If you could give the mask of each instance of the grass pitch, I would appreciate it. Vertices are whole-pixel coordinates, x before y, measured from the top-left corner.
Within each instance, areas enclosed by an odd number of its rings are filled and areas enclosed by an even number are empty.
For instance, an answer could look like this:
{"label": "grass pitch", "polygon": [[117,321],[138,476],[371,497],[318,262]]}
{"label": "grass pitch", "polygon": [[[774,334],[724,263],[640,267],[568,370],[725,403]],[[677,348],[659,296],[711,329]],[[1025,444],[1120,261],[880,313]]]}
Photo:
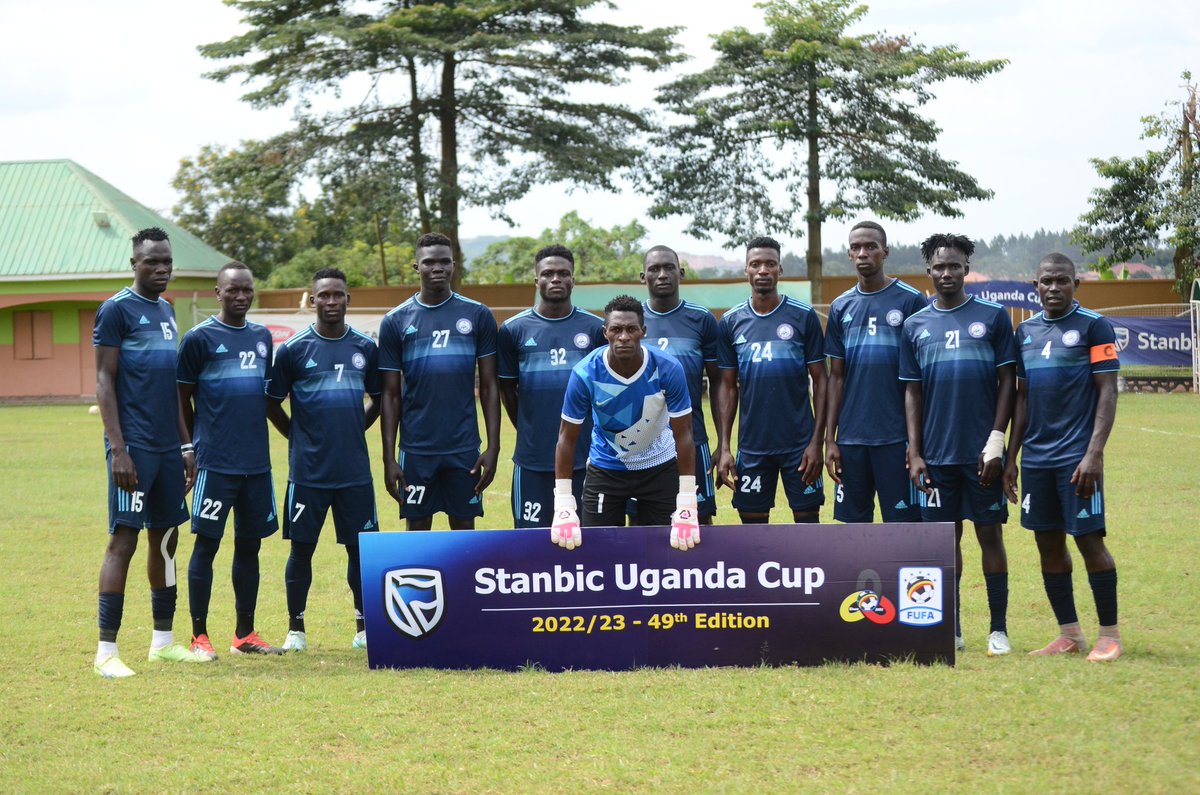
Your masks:
{"label": "grass pitch", "polygon": [[[1009,524],[1011,657],[985,658],[986,606],[976,547],[967,533],[963,615],[968,648],[956,667],[829,665],[821,668],[663,669],[618,673],[367,671],[364,654],[351,651],[352,605],[344,580],[344,556],[328,533],[316,556],[308,622],[313,652],[278,659],[236,658],[225,652],[215,665],[152,668],[144,661],[151,628],[144,545],[135,558],[120,639],[123,657],[139,675],[126,681],[101,681],[90,671],[96,636],[96,583],[105,537],[105,483],[100,421],[80,406],[0,407],[0,791],[401,790],[416,792],[717,791],[883,791],[917,787],[939,791],[1200,791],[1196,591],[1200,489],[1200,404],[1191,396],[1123,395],[1107,457],[1110,545],[1118,562],[1125,657],[1111,666],[1025,656],[1054,636],[1055,624],[1043,593],[1033,540],[1012,520]],[[286,544],[275,538],[264,541],[258,623],[262,635],[278,643],[286,632],[283,579]],[[220,653],[233,629],[228,544],[218,556],[209,628]],[[501,471],[486,497],[484,526],[506,526],[513,433],[506,421]],[[192,541],[185,530],[178,554],[181,586],[176,636],[189,637],[185,571]],[[1095,637],[1095,615],[1079,558],[1075,597],[1089,640]],[[392,501],[378,488],[384,529],[400,529]],[[276,481],[281,490],[286,480],[284,442],[275,436]],[[720,520],[736,521],[722,490]],[[371,430],[372,461],[378,462],[378,432]]]}

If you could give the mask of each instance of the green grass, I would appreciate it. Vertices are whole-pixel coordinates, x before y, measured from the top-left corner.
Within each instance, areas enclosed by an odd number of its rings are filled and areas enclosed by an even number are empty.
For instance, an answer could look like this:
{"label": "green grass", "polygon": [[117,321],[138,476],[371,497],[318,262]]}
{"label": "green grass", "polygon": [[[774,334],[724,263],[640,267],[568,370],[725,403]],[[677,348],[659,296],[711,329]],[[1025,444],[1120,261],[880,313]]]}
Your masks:
{"label": "green grass", "polygon": [[[151,627],[142,548],[134,561],[121,636],[123,657],[140,675],[121,682],[101,681],[90,672],[95,645],[96,580],[106,534],[100,421],[80,406],[0,407],[0,791],[401,790],[416,792],[729,791],[1039,790],[1194,791],[1200,788],[1197,585],[1200,436],[1200,404],[1191,396],[1123,395],[1107,457],[1110,545],[1118,561],[1125,658],[1110,666],[1024,655],[1053,637],[1054,623],[1041,588],[1033,540],[1009,522],[1011,658],[987,659],[982,652],[986,609],[976,546],[965,544],[964,617],[970,646],[957,667],[870,666],[547,673],[367,671],[364,656],[348,649],[353,630],[343,556],[328,534],[317,554],[309,615],[313,653],[280,659],[222,657],[215,665],[153,668],[143,661]],[[278,643],[286,631],[282,578],[287,546],[276,538],[265,542],[258,628]],[[221,549],[209,625],[220,652],[233,627],[228,550]],[[485,527],[507,524],[510,465],[506,460],[486,502]],[[186,564],[192,543],[186,532],[179,551],[181,586],[177,633],[187,636]],[[1087,581],[1076,573],[1077,604],[1090,637],[1096,632]],[[378,491],[384,529],[400,529],[393,504]],[[284,483],[284,446],[276,439],[277,486]],[[732,520],[727,491],[719,497],[724,521]],[[378,434],[371,431],[372,457],[377,462]],[[513,447],[506,422],[505,458]]]}

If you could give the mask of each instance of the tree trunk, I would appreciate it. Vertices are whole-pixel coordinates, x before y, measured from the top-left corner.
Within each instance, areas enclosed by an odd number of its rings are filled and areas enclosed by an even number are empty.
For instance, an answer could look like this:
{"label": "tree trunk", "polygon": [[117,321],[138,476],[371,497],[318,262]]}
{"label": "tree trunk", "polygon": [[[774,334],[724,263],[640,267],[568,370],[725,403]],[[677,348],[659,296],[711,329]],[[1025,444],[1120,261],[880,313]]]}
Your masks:
{"label": "tree trunk", "polygon": [[422,115],[418,93],[417,70],[414,58],[407,57],[407,68],[409,76],[410,92],[411,132],[410,138],[411,158],[414,174],[414,185],[418,207],[420,227],[422,234],[432,232],[432,223],[428,205],[425,180],[426,176],[426,159],[424,155],[421,141]]}
{"label": "tree trunk", "polygon": [[819,157],[820,153],[817,117],[818,111],[816,79],[814,73],[810,77],[807,102],[808,123],[807,138],[808,151],[807,170],[807,211],[806,216],[808,241],[806,258],[808,279],[811,285],[811,304],[823,304],[823,272],[821,226],[822,212],[819,181],[820,177]]}
{"label": "tree trunk", "polygon": [[[1197,101],[1196,92],[1192,91],[1183,112],[1183,119],[1180,136],[1181,179],[1181,204],[1185,206],[1193,187],[1194,156],[1193,143],[1193,125],[1196,119]],[[1177,287],[1182,296],[1186,298],[1189,294],[1190,286],[1190,278],[1194,278],[1195,260],[1195,252],[1190,241],[1194,239],[1194,234],[1177,230],[1175,234],[1185,242],[1177,247],[1174,256],[1174,273]],[[1194,225],[1195,219],[1188,219]]]}
{"label": "tree trunk", "polygon": [[444,232],[451,240],[452,255],[456,264],[453,274],[451,288],[456,291],[460,289],[464,273],[463,253],[460,246],[458,207],[459,200],[457,146],[457,111],[455,78],[456,60],[451,52],[444,56],[441,79],[441,92],[439,108],[439,118],[441,134],[440,193],[439,197],[440,219]]}

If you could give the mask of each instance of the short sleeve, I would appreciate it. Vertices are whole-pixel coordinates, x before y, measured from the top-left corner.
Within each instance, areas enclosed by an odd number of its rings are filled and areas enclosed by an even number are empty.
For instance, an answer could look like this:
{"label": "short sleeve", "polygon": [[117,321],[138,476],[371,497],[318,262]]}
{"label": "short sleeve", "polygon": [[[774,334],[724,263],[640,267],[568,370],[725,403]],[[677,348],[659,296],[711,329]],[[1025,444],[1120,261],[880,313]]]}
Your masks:
{"label": "short sleeve", "polygon": [[379,396],[382,392],[382,378],[379,366],[379,347],[373,343],[366,346],[367,367],[364,379],[364,391],[370,396]]}
{"label": "short sleeve", "polygon": [[381,323],[379,334],[379,369],[387,371],[402,371],[403,353],[402,335],[398,328],[399,323],[395,314],[388,314]]}
{"label": "short sleeve", "polygon": [[1116,346],[1115,331],[1110,321],[1102,317],[1094,319],[1089,328],[1088,333],[1089,359],[1092,373],[1111,372],[1119,371],[1120,367]]}
{"label": "short sleeve", "polygon": [[922,380],[921,370],[917,360],[915,346],[909,325],[906,321],[899,342],[899,379],[907,381],[918,381]]}
{"label": "short sleeve", "polygon": [[510,324],[506,323],[500,327],[497,333],[497,374],[500,379],[517,379],[519,375],[519,357],[515,341],[513,337]]}
{"label": "short sleeve", "polygon": [[[1016,359],[1016,377],[1019,379],[1026,379],[1026,372],[1024,362],[1024,358],[1019,349]],[[1024,328],[1024,323],[1018,325],[1017,330],[1017,338],[1021,338],[1026,335]]]}
{"label": "short sleeve", "polygon": [[602,347],[608,344],[607,339],[604,334],[604,325],[602,319],[601,322],[595,326],[592,334],[593,338],[592,350]]}
{"label": "short sleeve", "polygon": [[573,368],[566,387],[561,415],[561,419],[574,424],[582,424],[591,412],[591,405],[590,394],[581,371],[586,372],[583,368],[590,359],[590,356]]}
{"label": "short sleeve", "polygon": [[841,319],[843,312],[840,306],[831,307],[827,322],[825,336],[825,351],[826,355],[833,358],[844,359],[845,355],[843,326]]}
{"label": "short sleeve", "polygon": [[994,322],[993,345],[995,352],[995,363],[997,367],[1015,363],[1017,358],[1016,337],[1008,313],[1004,310],[998,310],[996,318]]}
{"label": "short sleeve", "polygon": [[288,396],[292,382],[292,377],[290,365],[290,349],[284,344],[275,353],[266,386],[266,393],[268,397],[278,400],[282,400]]}
{"label": "short sleeve", "polygon": [[806,364],[824,363],[825,357],[824,337],[818,317],[814,310],[809,310],[806,321],[805,334],[805,348]]}
{"label": "short sleeve", "polygon": [[494,316],[489,308],[481,304],[477,313],[476,330],[476,358],[482,358],[497,354],[497,324]]}
{"label": "short sleeve", "polygon": [[98,310],[95,319],[93,333],[93,346],[98,347],[121,347],[122,341],[126,333],[124,314],[113,301],[104,301]]}
{"label": "short sleeve", "polygon": [[182,339],[178,354],[177,367],[177,383],[194,384],[198,383],[200,373],[203,367],[203,346],[198,334],[190,330]]}
{"label": "short sleeve", "polygon": [[715,317],[709,312],[705,312],[702,317],[701,326],[701,354],[704,362],[718,362],[719,332],[718,324]]}
{"label": "short sleeve", "polygon": [[665,356],[658,360],[659,370],[664,384],[668,414],[671,418],[689,415],[692,410],[690,394],[687,387],[686,378],[682,367],[674,361],[667,361]]}
{"label": "short sleeve", "polygon": [[731,325],[723,317],[719,324],[718,345],[718,365],[723,369],[738,369],[738,362],[736,352],[733,345]]}

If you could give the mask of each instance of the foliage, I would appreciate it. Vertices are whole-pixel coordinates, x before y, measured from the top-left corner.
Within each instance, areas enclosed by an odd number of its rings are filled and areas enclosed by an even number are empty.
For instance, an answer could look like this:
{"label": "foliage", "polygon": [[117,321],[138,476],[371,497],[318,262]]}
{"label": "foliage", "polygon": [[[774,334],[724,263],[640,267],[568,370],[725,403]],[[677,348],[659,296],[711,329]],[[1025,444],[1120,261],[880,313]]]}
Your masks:
{"label": "foliage", "polygon": [[[307,618],[312,652],[274,659],[223,654],[215,664],[153,668],[144,661],[152,627],[142,539],[131,567],[119,648],[138,675],[128,682],[99,682],[89,669],[95,646],[95,577],[105,541],[105,474],[100,422],[82,406],[0,407],[0,442],[7,464],[0,497],[0,624],[4,629],[1,772],[6,791],[211,791],[217,775],[245,790],[355,791],[402,776],[413,792],[695,792],[708,789],[765,792],[889,791],[927,787],[957,791],[1061,792],[1065,781],[1103,781],[1112,791],[1195,791],[1200,788],[1200,747],[1195,743],[1194,644],[1200,621],[1180,586],[1194,571],[1195,538],[1181,533],[1200,513],[1193,469],[1172,463],[1200,458],[1195,433],[1195,402],[1186,395],[1122,395],[1106,456],[1110,543],[1121,571],[1121,608],[1127,655],[1111,667],[1024,655],[1052,638],[1056,626],[1044,596],[1033,539],[1013,531],[1009,540],[1011,658],[989,659],[981,652],[988,619],[976,543],[964,543],[963,614],[969,646],[955,667],[835,665],[809,669],[645,669],[629,672],[371,671],[350,645],[354,619],[342,552],[329,527],[315,557]],[[289,546],[276,536],[262,542],[258,630],[276,643],[287,633],[283,574]],[[217,559],[209,626],[215,641],[228,639],[234,627],[229,528]],[[484,495],[487,528],[508,523],[513,429],[504,422],[500,473]],[[187,563],[195,538],[183,528],[177,553],[180,569],[176,637],[187,637]],[[1094,638],[1095,618],[1082,566],[1076,565],[1075,596],[1086,633]],[[275,486],[286,490],[286,441],[272,431]],[[394,506],[376,478],[376,497],[384,530],[400,529]],[[718,522],[736,521],[727,490],[720,490]],[[367,433],[371,459],[379,462],[379,433]],[[785,522],[791,514],[779,498],[772,518]],[[1113,721],[1096,718],[1119,714],[1120,741],[1113,743]],[[1147,499],[1147,483],[1162,499]]]}
{"label": "foliage", "polygon": [[[717,61],[712,67],[672,82],[660,91],[659,102],[683,119],[656,138],[656,152],[646,160],[646,188],[655,200],[652,216],[684,215],[690,219],[687,232],[703,238],[716,233],[735,246],[760,233],[808,234],[807,261],[818,303],[822,258],[821,222],[867,208],[884,218],[912,221],[926,211],[954,218],[963,200],[991,198],[991,194],[934,149],[941,129],[919,109],[934,97],[932,86],[953,78],[975,82],[1003,68],[1005,60],[974,61],[954,45],[926,47],[900,35],[850,33],[864,18],[868,9],[850,0],[773,0],[763,3],[767,32],[755,33],[739,26],[714,38]],[[821,180],[833,181],[839,188],[834,198],[821,197]]]}
{"label": "foliage", "polygon": [[566,245],[575,257],[575,279],[579,282],[625,282],[638,280],[642,265],[642,242],[648,231],[636,220],[607,229],[592,226],[574,210],[563,216],[556,228],[547,228],[537,237],[514,237],[489,245],[482,255],[472,260],[467,278],[472,283],[521,283],[533,281],[534,256],[539,249],[552,244]]}
{"label": "foliage", "polygon": [[[312,275],[322,268],[335,267],[346,273],[349,287],[376,286],[383,284],[379,247],[357,240],[345,246],[326,245],[320,248],[306,248],[284,265],[272,272],[265,286],[272,288],[306,287],[312,284]],[[411,243],[399,246],[385,245],[385,254],[390,276],[389,283],[415,283],[417,279],[410,266],[413,260],[413,249]]]}
{"label": "foliage", "polygon": [[1200,191],[1193,189],[1200,176],[1200,123],[1197,119],[1197,89],[1190,72],[1183,72],[1186,96],[1182,103],[1168,103],[1169,112],[1142,118],[1142,139],[1153,143],[1147,154],[1126,158],[1094,158],[1089,161],[1106,184],[1092,192],[1089,210],[1080,216],[1079,224],[1072,232],[1072,237],[1087,253],[1104,252],[1110,256],[1100,258],[1092,267],[1104,273],[1106,263],[1139,259],[1165,243],[1175,249],[1173,260],[1177,288],[1184,296],[1197,274],[1197,256],[1200,252]]}
{"label": "foliage", "polygon": [[[464,261],[457,241],[460,204],[486,207],[504,219],[504,205],[522,196],[536,183],[568,181],[576,185],[612,188],[614,175],[633,163],[638,153],[632,136],[652,128],[646,116],[618,102],[588,101],[580,93],[618,86],[633,69],[659,70],[676,61],[673,27],[646,30],[595,20],[590,11],[613,7],[607,0],[491,0],[371,2],[344,0],[294,0],[283,5],[252,0],[226,0],[242,13],[247,30],[232,39],[200,47],[203,56],[229,63],[208,75],[219,81],[239,77],[254,87],[242,98],[259,108],[294,103],[302,127],[316,130],[324,145],[310,151],[322,170],[343,171],[363,162],[381,167],[412,197],[405,223],[423,231],[442,230],[453,238],[457,261]],[[356,101],[331,111],[318,111],[317,105],[337,104],[342,92],[353,90]]]}

